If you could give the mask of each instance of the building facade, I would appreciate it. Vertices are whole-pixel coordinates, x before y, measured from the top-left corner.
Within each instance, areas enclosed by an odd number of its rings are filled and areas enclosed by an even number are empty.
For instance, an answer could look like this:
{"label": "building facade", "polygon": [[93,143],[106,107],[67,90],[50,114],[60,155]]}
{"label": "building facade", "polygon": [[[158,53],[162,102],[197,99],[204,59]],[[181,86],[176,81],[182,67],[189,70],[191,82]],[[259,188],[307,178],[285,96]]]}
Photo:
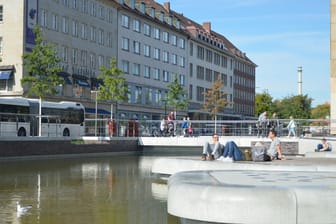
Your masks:
{"label": "building facade", "polygon": [[[0,0],[0,96],[24,96],[25,90],[21,85],[20,80],[26,73],[23,65],[22,56],[25,52],[29,52],[34,46],[34,40],[33,27],[37,24],[41,27],[46,42],[54,45],[61,60],[62,71],[59,75],[65,79],[65,85],[59,87],[59,93],[55,96],[50,96],[50,100],[75,100],[84,104],[88,113],[93,113],[95,102],[94,91],[98,85],[99,68],[103,65],[108,67],[111,58],[116,58],[118,67],[123,70],[130,93],[128,102],[119,102],[114,111],[118,117],[127,119],[135,116],[139,119],[158,120],[166,111],[163,99],[168,91],[167,85],[172,82],[176,76],[188,95],[189,103],[188,111],[180,112],[180,116],[187,113],[194,119],[207,119],[206,113],[202,112],[204,100],[204,92],[212,86],[213,81],[220,77],[224,84],[223,90],[227,95],[227,100],[232,103],[219,115],[221,119],[254,117],[255,75],[256,65],[242,52],[223,36],[211,30],[211,22],[206,22],[201,25],[172,10],[168,2],[161,5],[152,0],[14,0],[10,1]],[[110,112],[110,102],[99,102],[99,114],[107,116]]]}
{"label": "building facade", "polygon": [[331,88],[330,86],[331,93],[330,114],[331,123],[330,124],[330,133],[332,134],[336,134],[336,110],[335,106],[336,100],[336,0],[331,0],[330,3],[330,55],[330,80]]}

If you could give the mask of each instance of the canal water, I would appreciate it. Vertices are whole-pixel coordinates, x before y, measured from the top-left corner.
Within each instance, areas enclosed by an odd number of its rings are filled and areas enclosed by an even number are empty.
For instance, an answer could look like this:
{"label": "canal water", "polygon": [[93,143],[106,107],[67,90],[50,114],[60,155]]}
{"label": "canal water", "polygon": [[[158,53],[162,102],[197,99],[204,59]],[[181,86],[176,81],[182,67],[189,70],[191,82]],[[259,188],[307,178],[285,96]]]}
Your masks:
{"label": "canal water", "polygon": [[[79,224],[164,224],[187,223],[168,214],[166,201],[167,185],[162,181],[154,177],[151,173],[151,164],[156,155],[120,155],[102,154],[93,156],[70,156],[47,158],[47,157],[4,160],[0,161],[0,224],[15,223],[23,224],[27,223],[38,224],[58,224],[62,223]],[[27,211],[17,211],[17,202],[21,207],[27,207]]]}

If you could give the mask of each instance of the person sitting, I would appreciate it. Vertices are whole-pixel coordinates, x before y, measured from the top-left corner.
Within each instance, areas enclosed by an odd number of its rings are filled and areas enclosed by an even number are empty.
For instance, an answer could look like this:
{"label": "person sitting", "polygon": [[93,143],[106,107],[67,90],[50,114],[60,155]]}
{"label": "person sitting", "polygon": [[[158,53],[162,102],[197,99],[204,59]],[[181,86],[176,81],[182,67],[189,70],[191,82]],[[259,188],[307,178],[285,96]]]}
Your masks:
{"label": "person sitting", "polygon": [[202,153],[201,160],[204,161],[207,159],[211,161],[216,159],[219,158],[222,153],[221,152],[221,148],[222,150],[223,146],[219,141],[219,135],[215,133],[212,137],[213,143],[211,144],[208,142],[205,143],[203,147],[203,151]]}
{"label": "person sitting", "polygon": [[269,133],[269,137],[271,140],[272,141],[266,155],[265,161],[269,161],[277,159],[280,160],[285,160],[285,158],[282,154],[281,149],[280,142],[279,138],[276,137],[276,131],[272,130],[270,130]]}
{"label": "person sitting", "polygon": [[314,150],[318,152],[328,151],[332,151],[332,147],[330,143],[325,140],[327,139],[323,138],[321,141],[321,143],[317,145],[317,150]]}
{"label": "person sitting", "polygon": [[239,148],[234,141],[228,141],[225,145],[224,150],[222,156],[217,160],[228,161],[236,161],[243,160],[243,155]]}

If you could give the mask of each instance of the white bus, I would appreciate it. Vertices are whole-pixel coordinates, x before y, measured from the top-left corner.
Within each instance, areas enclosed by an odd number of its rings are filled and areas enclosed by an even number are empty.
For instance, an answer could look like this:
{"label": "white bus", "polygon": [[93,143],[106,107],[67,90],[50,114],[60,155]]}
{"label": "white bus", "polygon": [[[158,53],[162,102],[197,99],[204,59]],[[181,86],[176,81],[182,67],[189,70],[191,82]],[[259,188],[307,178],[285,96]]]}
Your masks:
{"label": "white bus", "polygon": [[[19,97],[0,97],[0,136],[37,136],[39,127],[38,123],[39,119],[39,99],[31,99]],[[74,102],[54,102],[42,101],[42,136],[56,137],[63,136],[77,137],[85,135],[84,116],[85,118],[84,107],[82,104]]]}

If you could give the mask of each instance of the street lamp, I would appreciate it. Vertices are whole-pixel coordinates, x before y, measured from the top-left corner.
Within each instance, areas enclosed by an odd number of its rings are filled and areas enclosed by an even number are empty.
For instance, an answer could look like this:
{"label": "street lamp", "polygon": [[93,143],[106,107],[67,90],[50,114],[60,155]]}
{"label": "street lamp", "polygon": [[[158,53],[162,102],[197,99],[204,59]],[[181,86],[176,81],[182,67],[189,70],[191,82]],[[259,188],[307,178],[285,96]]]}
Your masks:
{"label": "street lamp", "polygon": [[91,94],[94,93],[95,93],[95,136],[97,136],[97,98],[98,90],[91,90]]}

